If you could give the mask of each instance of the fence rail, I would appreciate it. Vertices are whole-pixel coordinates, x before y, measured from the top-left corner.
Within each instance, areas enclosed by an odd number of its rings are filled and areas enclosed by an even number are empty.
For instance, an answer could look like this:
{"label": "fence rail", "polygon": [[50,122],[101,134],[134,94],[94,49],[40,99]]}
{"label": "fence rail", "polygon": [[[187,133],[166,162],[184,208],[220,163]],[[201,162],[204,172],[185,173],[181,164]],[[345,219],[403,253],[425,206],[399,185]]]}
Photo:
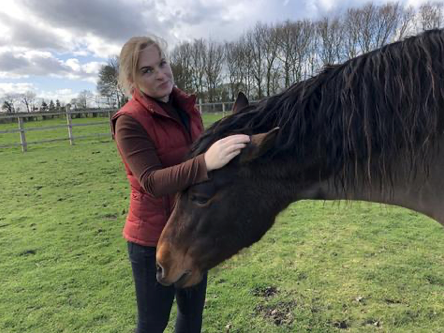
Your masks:
{"label": "fence rail", "polygon": [[[87,135],[75,136],[73,133],[73,127],[94,126],[106,124],[109,124],[109,121],[94,122],[88,123],[76,124],[72,122],[72,115],[89,114],[106,114],[110,120],[116,109],[103,109],[81,110],[82,111],[74,110],[70,110],[68,108],[63,112],[44,112],[32,113],[8,114],[0,115],[0,119],[17,119],[18,127],[17,129],[2,130],[0,134],[20,133],[20,143],[12,143],[4,145],[0,145],[0,149],[21,146],[23,152],[26,152],[30,144],[36,144],[70,140],[70,145],[74,145],[75,139],[82,139],[90,137],[96,137],[111,136],[111,132],[107,133],[95,133]],[[60,129],[61,128],[66,128],[68,133],[67,137],[61,138],[46,139],[35,141],[28,141],[26,137],[26,133],[32,131],[40,131],[56,129]],[[66,117],[66,125],[59,125],[25,128],[24,123],[25,123],[24,119],[35,118],[41,117],[44,119],[51,116]]]}
{"label": "fence rail", "polygon": [[[16,121],[19,127],[15,129],[1,130],[0,134],[4,134],[19,133],[20,139],[20,143],[12,143],[0,145],[0,149],[21,146],[22,151],[26,152],[29,145],[61,141],[69,141],[70,145],[74,145],[75,140],[93,137],[100,137],[111,136],[111,132],[107,133],[96,133],[85,135],[74,135],[75,127],[93,126],[109,124],[109,121],[105,121],[76,124],[72,120],[76,115],[101,114],[106,114],[110,120],[112,116],[117,110],[115,109],[101,109],[79,110],[70,110],[68,107],[65,111],[59,112],[39,112],[27,113],[5,114],[0,114],[0,125],[4,121],[11,123]],[[25,133],[33,131],[41,131],[57,129],[67,128],[67,136],[62,138],[54,138],[35,141],[28,141]],[[201,113],[222,112],[223,116],[231,112],[234,102],[204,103],[198,102],[197,107]],[[24,124],[30,119],[42,118],[44,120],[49,117],[55,117],[66,118],[66,124],[60,125],[45,126],[39,127],[25,127]],[[13,120],[8,122],[8,119]]]}

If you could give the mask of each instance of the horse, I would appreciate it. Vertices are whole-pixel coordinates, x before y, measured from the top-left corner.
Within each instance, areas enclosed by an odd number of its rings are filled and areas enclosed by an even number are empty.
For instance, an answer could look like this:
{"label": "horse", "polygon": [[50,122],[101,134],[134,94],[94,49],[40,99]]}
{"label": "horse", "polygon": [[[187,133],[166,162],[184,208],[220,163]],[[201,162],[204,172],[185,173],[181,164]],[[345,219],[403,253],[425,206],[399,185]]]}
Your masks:
{"label": "horse", "polygon": [[213,124],[192,147],[190,157],[202,154],[217,140],[230,134],[243,133],[251,135],[251,141],[234,160],[224,167],[210,172],[208,181],[193,185],[178,194],[175,207],[158,242],[156,257],[158,266],[157,279],[161,284],[187,288],[199,282],[205,272],[259,240],[272,226],[278,213],[295,201],[306,199],[315,200],[361,200],[405,207],[424,214],[444,225],[444,178],[442,172],[444,165],[444,30],[432,30],[390,44],[337,65],[326,66],[316,75],[254,105],[250,105],[245,95],[239,93],[232,114]]}

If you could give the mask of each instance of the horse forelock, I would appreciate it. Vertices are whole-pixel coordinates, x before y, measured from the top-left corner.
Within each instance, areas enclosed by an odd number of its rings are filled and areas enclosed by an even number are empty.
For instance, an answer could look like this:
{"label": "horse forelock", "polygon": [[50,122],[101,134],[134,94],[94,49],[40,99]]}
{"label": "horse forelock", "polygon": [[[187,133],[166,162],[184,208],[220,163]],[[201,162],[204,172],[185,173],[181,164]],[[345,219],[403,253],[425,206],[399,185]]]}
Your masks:
{"label": "horse forelock", "polygon": [[433,155],[433,143],[443,130],[443,112],[440,108],[444,105],[444,30],[431,30],[405,40],[387,45],[379,49],[347,61],[341,65],[327,66],[318,75],[296,84],[279,94],[263,100],[252,108],[225,118],[212,125],[192,147],[192,156],[202,153],[215,141],[227,135],[237,133],[254,134],[268,131],[275,127],[281,127],[272,153],[263,158],[290,156],[301,163],[315,155],[322,158],[323,169],[335,175],[337,182],[343,187],[354,184],[357,180],[356,173],[365,174],[364,181],[370,182],[378,178],[382,185],[391,185],[397,164],[404,163],[411,174],[426,171]]}

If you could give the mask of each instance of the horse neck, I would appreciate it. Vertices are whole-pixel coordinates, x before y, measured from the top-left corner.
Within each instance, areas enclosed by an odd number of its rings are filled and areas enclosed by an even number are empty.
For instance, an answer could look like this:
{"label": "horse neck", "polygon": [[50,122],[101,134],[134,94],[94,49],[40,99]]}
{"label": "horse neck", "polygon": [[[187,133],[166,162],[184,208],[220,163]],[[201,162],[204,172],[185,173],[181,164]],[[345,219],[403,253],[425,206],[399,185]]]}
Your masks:
{"label": "horse neck", "polygon": [[[296,190],[296,200],[306,199],[321,200],[355,200],[372,202],[400,206],[422,213],[436,220],[444,225],[444,208],[441,207],[444,200],[444,177],[442,177],[442,169],[444,165],[444,150],[439,148],[438,152],[429,168],[429,174],[419,171],[413,179],[409,177],[404,164],[400,161],[398,168],[392,171],[394,175],[392,185],[384,184],[385,180],[374,179],[370,182],[361,181],[357,181],[355,186],[349,186],[346,188],[338,188],[333,175],[326,179],[313,182],[301,190]],[[364,175],[357,173],[357,179],[363,179]],[[439,146],[444,147],[444,142]]]}

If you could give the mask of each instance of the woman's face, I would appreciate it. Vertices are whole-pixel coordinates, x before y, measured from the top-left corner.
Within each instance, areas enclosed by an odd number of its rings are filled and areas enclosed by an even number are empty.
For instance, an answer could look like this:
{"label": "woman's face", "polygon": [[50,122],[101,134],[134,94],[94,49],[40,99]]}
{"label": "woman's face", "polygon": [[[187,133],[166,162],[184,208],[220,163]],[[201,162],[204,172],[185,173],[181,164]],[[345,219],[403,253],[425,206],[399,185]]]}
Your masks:
{"label": "woman's face", "polygon": [[164,102],[168,102],[174,83],[173,76],[170,65],[167,63],[166,59],[162,57],[158,48],[153,44],[142,50],[139,56],[137,73],[135,79],[137,87],[144,93],[150,97]]}

